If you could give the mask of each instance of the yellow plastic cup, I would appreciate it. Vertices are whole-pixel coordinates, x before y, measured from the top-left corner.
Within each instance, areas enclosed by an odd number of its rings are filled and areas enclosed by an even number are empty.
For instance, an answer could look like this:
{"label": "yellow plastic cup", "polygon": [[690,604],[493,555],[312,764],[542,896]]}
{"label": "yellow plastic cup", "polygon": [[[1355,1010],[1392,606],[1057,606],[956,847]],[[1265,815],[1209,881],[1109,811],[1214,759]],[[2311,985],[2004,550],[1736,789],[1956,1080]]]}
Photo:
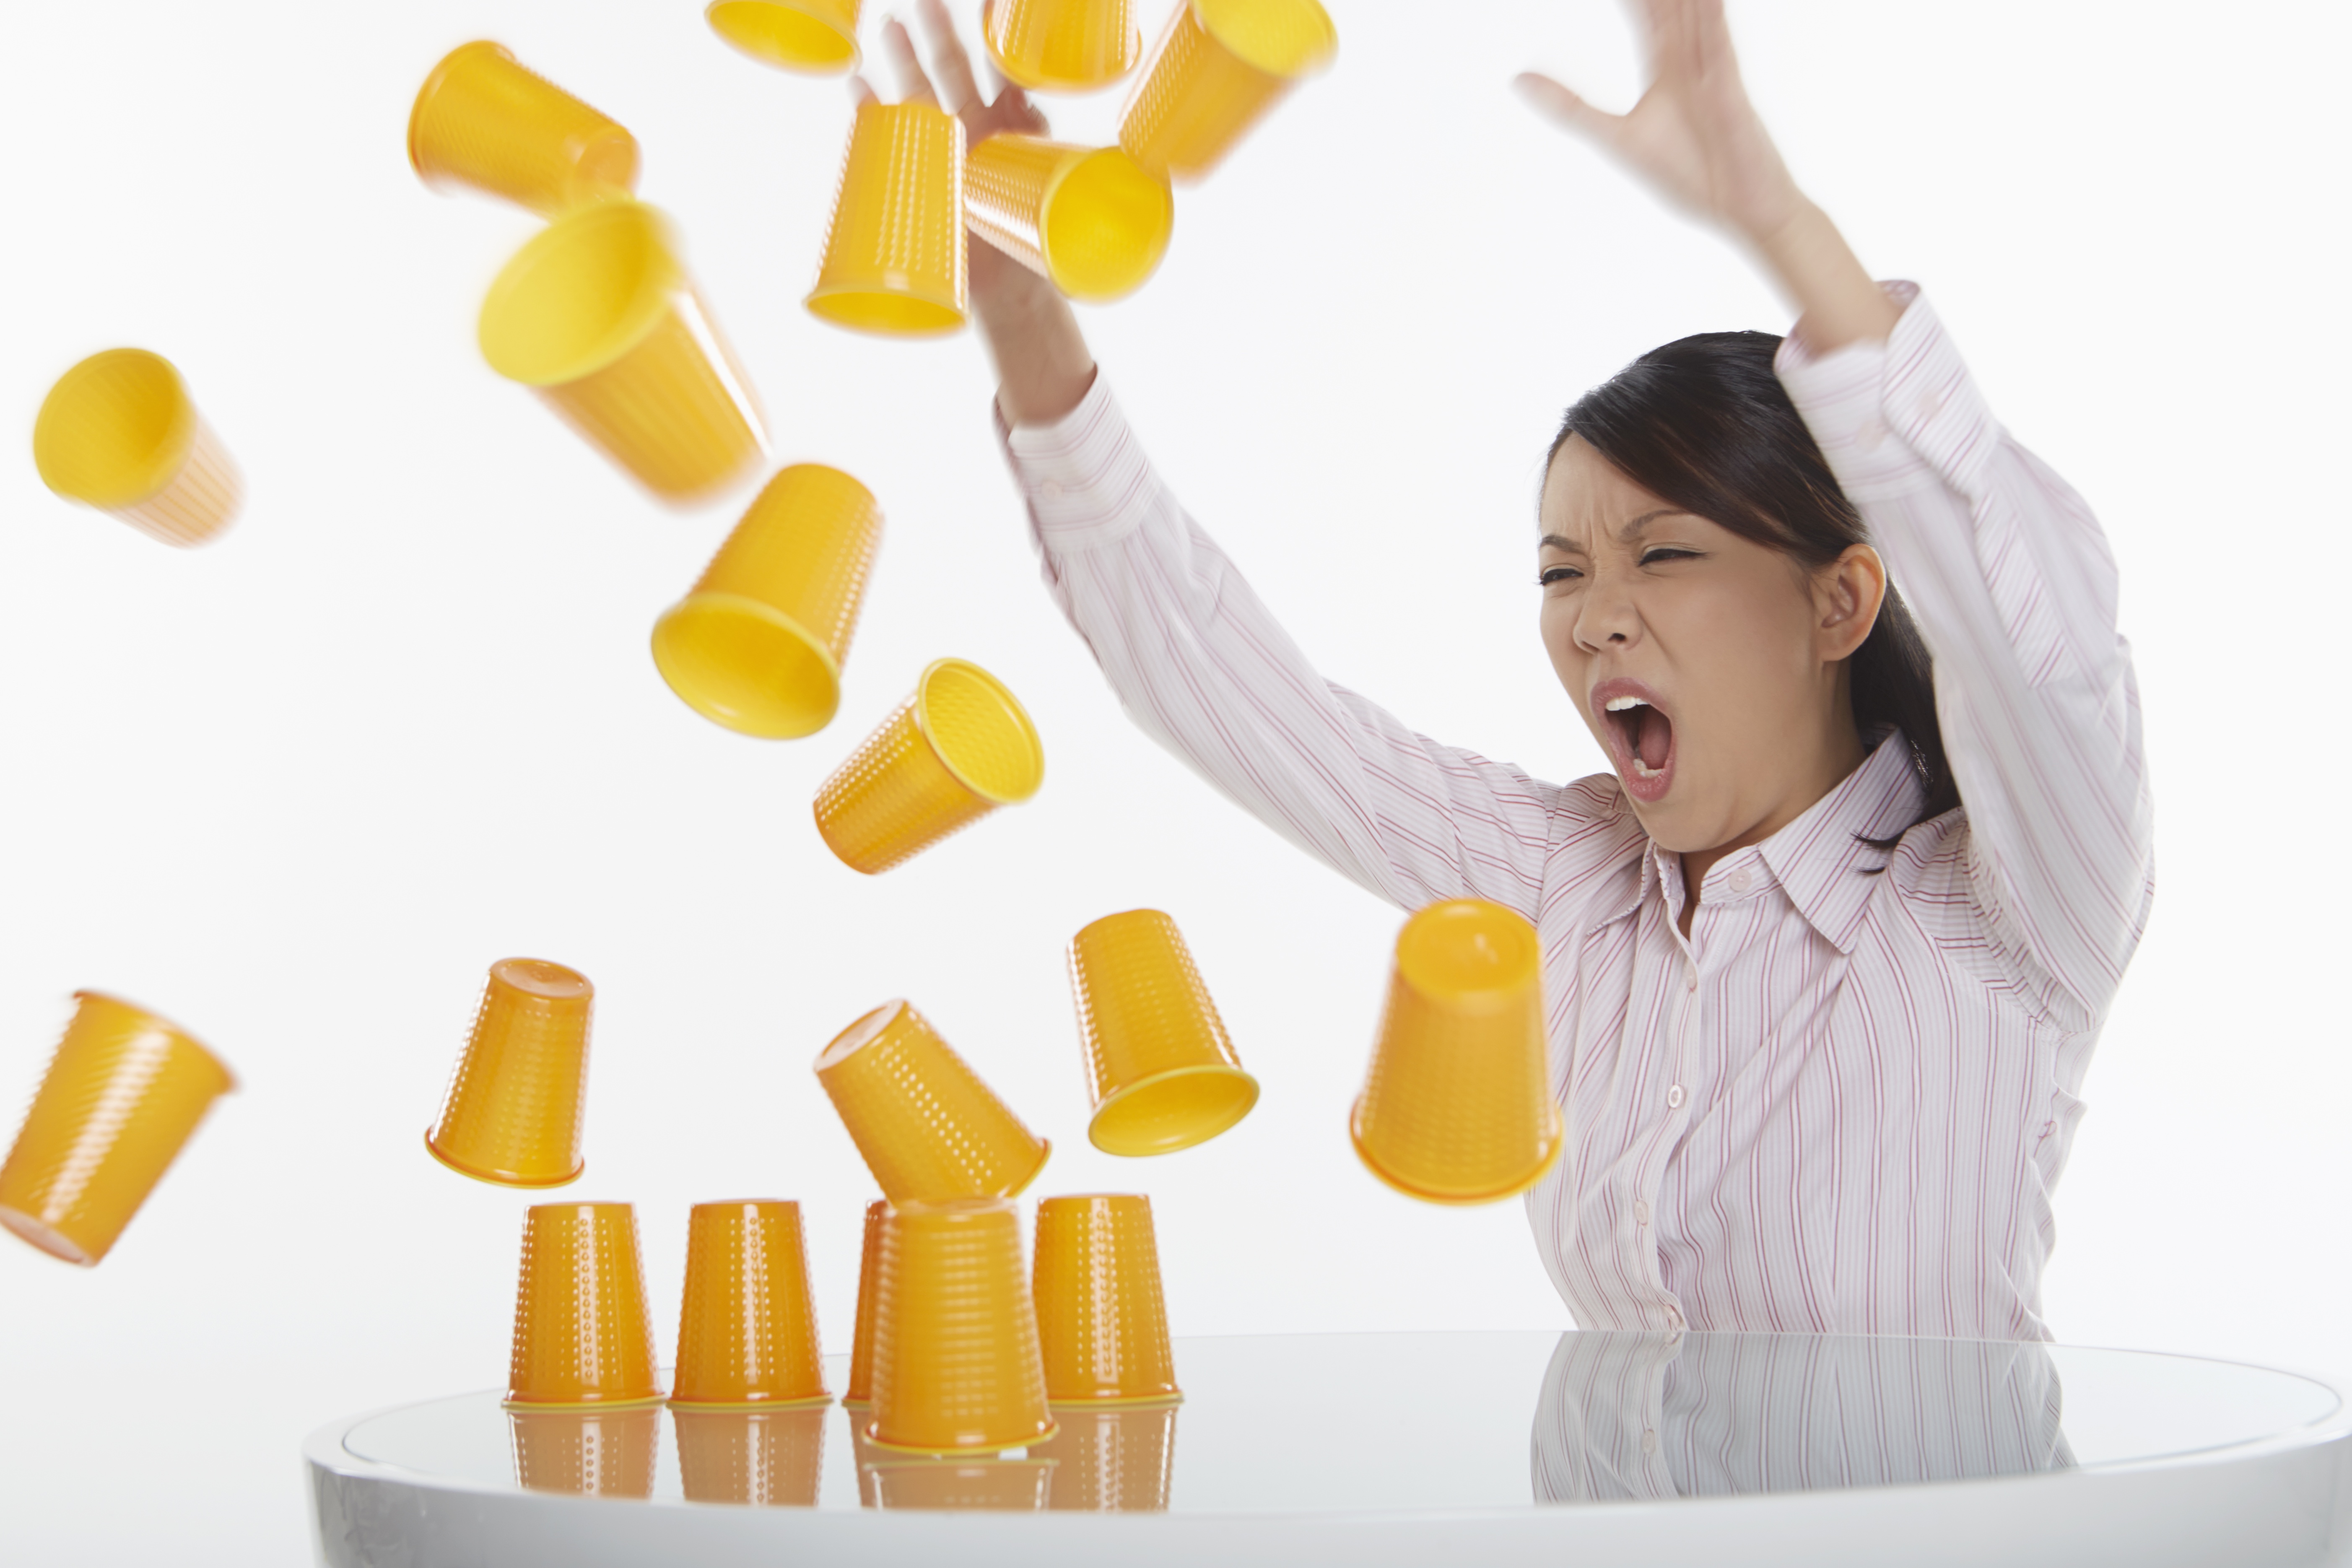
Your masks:
{"label": "yellow plastic cup", "polygon": [[691,709],[730,730],[763,738],[798,738],[821,730],[837,711],[841,675],[882,531],[883,518],[871,492],[851,476],[826,466],[798,463],[780,470],[757,497],[688,595],[663,615],[653,631],[653,655],[665,681]]}
{"label": "yellow plastic cup", "polygon": [[1549,1088],[1539,940],[1533,925],[1514,911],[1484,900],[1458,900],[1431,905],[1410,918],[1398,938],[1391,982],[1365,1087],[1351,1113],[1351,1133],[1357,1152],[1375,1176],[1407,1195],[1439,1204],[1478,1205],[1519,1194],[1543,1178],[1559,1158],[1564,1143],[1563,1116]]}
{"label": "yellow plastic cup", "polygon": [[862,0],[716,0],[705,9],[706,20],[719,37],[741,52],[763,63],[801,73],[831,76],[845,74],[857,67],[861,56],[856,38]]}
{"label": "yellow plastic cup", "polygon": [[653,1496],[659,1436],[658,1409],[650,1405],[626,1409],[583,1411],[508,1411],[519,1486],[526,1489],[583,1497],[646,1500]]}
{"label": "yellow plastic cup", "polygon": [[1038,1205],[1033,1273],[1033,1292],[1049,1401],[1054,1405],[1113,1405],[1170,1403],[1182,1398],[1175,1379],[1150,1202],[1142,1195],[1097,1194],[1048,1198]]}
{"label": "yellow plastic cup", "polygon": [[828,1405],[735,1411],[688,1410],[672,1405],[684,1492],[689,1501],[809,1508],[817,1505]]}
{"label": "yellow plastic cup", "polygon": [[688,1247],[670,1404],[688,1409],[827,1403],[799,1206],[787,1201],[759,1200],[698,1204],[690,1210]]}
{"label": "yellow plastic cup", "polygon": [[511,1406],[616,1406],[661,1401],[633,1207],[624,1203],[538,1205],[527,1212],[512,1340],[508,1404]]}
{"label": "yellow plastic cup", "polygon": [[106,1256],[218,1096],[236,1089],[227,1066],[183,1030],[152,1014],[98,992],[76,992],[76,1007],[0,1172],[0,1224],[38,1249],[79,1266],[93,1267]]}
{"label": "yellow plastic cup", "polygon": [[988,0],[982,13],[982,32],[987,53],[1005,79],[1033,90],[1081,93],[1105,88],[1132,71],[1141,54],[1141,39],[1129,0]]}
{"label": "yellow plastic cup", "polygon": [[1204,179],[1249,130],[1296,84],[1327,67],[1337,49],[1337,29],[1318,0],[1181,0],[1123,111],[1118,142],[1140,166],[1182,184]]}
{"label": "yellow plastic cup", "polygon": [[863,1016],[835,1038],[816,1058],[814,1069],[892,1208],[914,1201],[1014,1197],[1033,1182],[1050,1156],[1051,1143],[1034,1136],[910,1004],[894,999]]}
{"label": "yellow plastic cup", "polygon": [[858,1409],[871,1405],[874,1317],[878,1299],[878,1274],[882,1222],[890,1206],[886,1200],[877,1200],[866,1206],[852,1352],[847,1388],[843,1397],[843,1405]]}
{"label": "yellow plastic cup", "polygon": [[594,988],[583,975],[557,963],[512,957],[492,965],[466,1047],[456,1065],[440,1116],[425,1136],[428,1152],[448,1167],[480,1181],[514,1187],[551,1187],[572,1183],[585,1170],[581,1148]]}
{"label": "yellow plastic cup", "polygon": [[239,508],[243,488],[236,467],[194,405],[182,378],[169,361],[144,350],[123,348],[99,352],[73,366],[51,387],[37,416],[33,444],[37,470],[46,484],[59,496],[104,511],[166,543],[184,547],[205,543],[226,529]]}
{"label": "yellow plastic cup", "polygon": [[967,301],[967,258],[963,202],[965,141],[961,122],[934,104],[910,102],[894,105],[865,104],[857,110],[817,281],[805,301],[809,310],[827,321],[853,330],[890,336],[935,336],[955,331],[964,325]]}
{"label": "yellow plastic cup", "polygon": [[637,142],[623,126],[522,66],[506,47],[482,39],[460,46],[442,59],[427,77],[415,100],[408,129],[408,156],[418,175],[429,185],[463,184],[495,195],[551,217],[589,201],[628,195],[637,183],[640,158]]}
{"label": "yellow plastic cup", "polygon": [[874,1402],[865,1435],[877,1448],[929,1454],[992,1454],[1049,1438],[1056,1426],[1047,1405],[1034,1312],[1024,1270],[1016,1208],[1003,1199],[964,1199],[945,1204],[895,1204],[884,1221],[877,1322]]}
{"label": "yellow plastic cup", "polygon": [[1058,1462],[1049,1507],[1057,1511],[1165,1511],[1170,1502],[1177,1407],[1164,1404],[1159,1406],[1097,1409],[1063,1408],[1055,1411],[1062,1426],[1055,1436],[1031,1449],[1032,1456],[1044,1456]]}
{"label": "yellow plastic cup", "polygon": [[925,668],[914,692],[822,785],[813,804],[818,830],[836,857],[855,869],[875,875],[896,866],[999,807],[1028,801],[1042,784],[1044,760],[1041,741],[1025,710],[1000,680],[967,660],[942,658]]}
{"label": "yellow plastic cup", "polygon": [[984,140],[971,152],[966,169],[966,219],[971,232],[1044,276],[1071,299],[1102,303],[1132,293],[1152,275],[1166,253],[1172,227],[1173,200],[1166,180],[1146,172],[1118,147],[1090,149],[1015,133],[999,133]]}
{"label": "yellow plastic cup", "polygon": [[578,208],[557,219],[514,255],[494,281],[482,307],[478,333],[482,353],[498,374],[532,388],[579,433],[656,494],[674,501],[689,501],[736,480],[761,457],[766,438],[749,380],[726,347],[678,258],[675,232],[659,212],[635,200],[615,200]]}
{"label": "yellow plastic cup", "polygon": [[883,1510],[1035,1512],[1049,1508],[1056,1465],[1053,1459],[1031,1457],[1018,1459],[893,1459],[862,1468],[862,1493],[868,1506]]}
{"label": "yellow plastic cup", "polygon": [[1159,1155],[1197,1145],[1236,1125],[1255,1106],[1260,1089],[1244,1069],[1173,920],[1159,910],[1137,910],[1103,918],[1082,929],[1071,942],[1069,959],[1090,1095],[1095,1106],[1088,1139],[1105,1152],[1130,1156]]}

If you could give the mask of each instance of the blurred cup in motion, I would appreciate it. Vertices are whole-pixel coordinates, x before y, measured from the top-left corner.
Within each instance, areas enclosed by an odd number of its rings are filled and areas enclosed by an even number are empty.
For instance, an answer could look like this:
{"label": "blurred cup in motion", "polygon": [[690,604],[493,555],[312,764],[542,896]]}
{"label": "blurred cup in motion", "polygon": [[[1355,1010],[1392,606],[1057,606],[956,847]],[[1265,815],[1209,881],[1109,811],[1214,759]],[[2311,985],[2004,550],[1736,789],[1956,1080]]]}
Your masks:
{"label": "blurred cup in motion", "polygon": [[1164,1404],[1156,1406],[1055,1410],[1060,1428],[1054,1437],[1032,1447],[1029,1455],[1058,1461],[1049,1507],[1059,1511],[1164,1511],[1169,1506],[1178,1407]]}
{"label": "blurred cup in motion", "polygon": [[1027,89],[1073,93],[1093,91],[1114,82],[1133,69],[1141,53],[1140,33],[1133,18],[1131,0],[988,0],[982,11],[982,32],[986,51],[1004,79]]}
{"label": "blurred cup in motion", "polygon": [[990,136],[971,151],[966,172],[966,219],[971,232],[1046,278],[1071,300],[1108,302],[1131,293],[1150,278],[1165,255],[1172,227],[1173,200],[1166,181],[1145,171],[1119,147],[1092,149],[1009,132]]}
{"label": "blurred cup in motion", "polygon": [[1037,1207],[1032,1289],[1049,1402],[1055,1405],[1113,1405],[1169,1403],[1182,1398],[1175,1380],[1150,1205],[1147,1197],[1135,1194],[1080,1194],[1045,1199]]}
{"label": "blurred cup in motion", "polygon": [[658,1402],[664,1396],[656,1376],[637,1233],[632,1206],[625,1203],[564,1204],[532,1206],[527,1213],[511,1345],[509,1406],[606,1406]]}
{"label": "blurred cup in motion", "polygon": [[1327,67],[1337,49],[1337,29],[1318,0],[1181,0],[1123,112],[1118,142],[1141,167],[1184,184],[1204,179],[1249,130],[1297,83]]}
{"label": "blurred cup in motion", "polygon": [[585,1170],[581,1150],[594,989],[585,976],[561,964],[535,959],[509,958],[492,965],[467,1041],[454,1070],[440,1116],[425,1136],[427,1151],[451,1169],[486,1183],[520,1187],[550,1187],[569,1184]]}
{"label": "blurred cup in motion", "polygon": [[817,1405],[786,1408],[732,1410],[690,1410],[672,1405],[684,1492],[689,1501],[790,1507],[816,1507],[829,1405]]}
{"label": "blurred cup in motion", "polygon": [[896,866],[999,807],[1028,801],[1042,784],[1044,760],[1041,742],[1027,712],[1001,681],[968,660],[943,658],[925,668],[912,695],[865,741],[820,788],[813,805],[819,832],[837,858],[855,869],[875,875]]}
{"label": "blurred cup in motion", "polygon": [[1458,900],[1432,904],[1409,919],[1398,938],[1390,990],[1366,1082],[1351,1115],[1350,1131],[1359,1155],[1375,1176],[1410,1196],[1441,1204],[1480,1204],[1515,1195],[1539,1181],[1559,1159],[1563,1143],[1563,1116],[1549,1089],[1538,934],[1524,917],[1491,901]]}
{"label": "blurred cup in motion", "polygon": [[855,69],[860,59],[856,33],[862,0],[713,0],[705,12],[706,21],[721,39],[752,58],[775,67],[812,75],[841,75]]}
{"label": "blurred cup in motion", "polygon": [[118,348],[93,354],[70,368],[51,386],[36,418],[34,449],[37,471],[47,487],[62,497],[105,511],[164,542],[184,547],[205,543],[225,531],[237,512],[243,489],[236,467],[192,403],[184,381],[170,362],[143,349]]}
{"label": "blurred cup in motion", "polygon": [[509,51],[495,42],[481,40],[461,45],[436,65],[417,94],[407,131],[411,165],[428,185],[462,184],[499,195],[551,218],[589,201],[627,196],[638,182],[639,147],[627,129],[520,65]]}
{"label": "blurred cup in motion", "polygon": [[1106,1152],[1131,1156],[1160,1154],[1193,1146],[1223,1132],[1247,1115],[1258,1100],[1258,1085],[1239,1065],[1234,1049],[1173,920],[1159,910],[1137,910],[1105,917],[1083,928],[1071,942],[1069,961],[1090,1094],[1095,1107],[1088,1139]]}
{"label": "blurred cup in motion", "polygon": [[0,1172],[0,1223],[32,1246],[68,1262],[89,1268],[106,1256],[216,1099],[237,1086],[227,1067],[204,1047],[167,1020],[110,996],[85,990],[75,994],[76,1008]]}
{"label": "blurred cup in motion", "polygon": [[720,339],[680,259],[672,226],[653,208],[629,198],[582,206],[557,219],[517,253],[494,280],[478,317],[478,342],[486,361],[502,376],[532,388],[583,436],[657,495],[675,502],[692,501],[739,479],[761,456],[766,437],[749,381]]}
{"label": "blurred cup in motion", "polygon": [[826,1402],[799,1205],[790,1201],[757,1200],[697,1204],[690,1211],[688,1246],[670,1404],[687,1408],[754,1406]]}
{"label": "blurred cup in motion", "polygon": [[1050,1155],[1051,1144],[1034,1136],[909,1003],[895,999],[861,1017],[830,1043],[815,1060],[814,1070],[892,1208],[911,1201],[939,1202],[961,1198],[1012,1198],[1032,1184]]}
{"label": "blurred cup in motion", "polygon": [[585,1497],[645,1500],[653,1496],[659,1436],[659,1410],[653,1405],[595,1411],[508,1409],[518,1484],[524,1489]]}
{"label": "blurred cup in motion", "polygon": [[877,1300],[881,1226],[890,1205],[885,1199],[869,1203],[865,1211],[851,1360],[843,1405],[856,1408],[870,1405],[874,1315]]}
{"label": "blurred cup in motion", "polygon": [[822,319],[849,329],[887,336],[933,336],[956,331],[965,323],[967,296],[967,258],[963,203],[965,142],[961,121],[932,103],[908,102],[893,105],[864,104],[857,110],[816,285],[806,298],[807,308]]}
{"label": "blurred cup in motion", "polygon": [[[1024,1278],[1016,1206],[1002,1199],[968,1199],[941,1204],[896,1204],[884,1220],[872,1410],[866,1435],[879,1448],[933,1454],[992,1454],[1044,1440],[1056,1429],[1047,1402],[1029,1284]],[[891,1506],[887,1486],[881,1502]]]}
{"label": "blurred cup in motion", "polygon": [[800,463],[781,469],[759,494],[687,597],[664,614],[653,630],[653,657],[666,682],[692,710],[731,731],[763,738],[796,738],[814,733],[828,723],[838,708],[841,676],[882,531],[882,516],[871,492],[854,478],[830,467]]}

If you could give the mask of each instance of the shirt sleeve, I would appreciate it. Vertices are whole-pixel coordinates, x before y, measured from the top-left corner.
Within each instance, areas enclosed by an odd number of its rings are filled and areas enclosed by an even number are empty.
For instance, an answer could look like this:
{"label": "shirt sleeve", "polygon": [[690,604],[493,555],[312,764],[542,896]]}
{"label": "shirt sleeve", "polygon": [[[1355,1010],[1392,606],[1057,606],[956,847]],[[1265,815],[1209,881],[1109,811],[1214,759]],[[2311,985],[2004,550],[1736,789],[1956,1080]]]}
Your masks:
{"label": "shirt sleeve", "polygon": [[1564,792],[1510,766],[1423,738],[1376,705],[1321,679],[1213,540],[1187,516],[1150,465],[1101,376],[1073,413],[1052,426],[999,428],[1029,510],[1047,584],[1137,725],[1265,825],[1376,894],[1409,910],[1448,897],[1483,897],[1535,920],[1553,820]]}
{"label": "shirt sleeve", "polygon": [[2152,894],[2152,816],[2137,687],[2126,642],[2116,632],[2117,573],[2103,533],[2083,499],[1996,423],[1942,327],[1914,284],[1885,286],[1903,311],[1888,340],[1813,356],[1793,336],[1782,346],[1778,373],[1849,498],[1859,510],[1933,656],[1937,711],[1969,823],[1968,880],[1985,917],[2093,1020],[2105,1012],[2144,929]]}

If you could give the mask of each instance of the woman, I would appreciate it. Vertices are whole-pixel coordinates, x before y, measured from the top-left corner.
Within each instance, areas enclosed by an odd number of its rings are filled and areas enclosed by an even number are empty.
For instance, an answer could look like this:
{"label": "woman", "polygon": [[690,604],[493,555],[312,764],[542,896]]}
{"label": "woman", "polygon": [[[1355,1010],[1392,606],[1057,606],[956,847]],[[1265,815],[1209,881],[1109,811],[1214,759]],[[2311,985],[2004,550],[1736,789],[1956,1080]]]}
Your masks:
{"label": "woman", "polygon": [[[2050,1198],[2082,1109],[2075,1092],[2150,901],[2150,818],[2132,671],[2114,622],[2116,574],[2097,526],[2077,497],[2000,429],[1916,289],[1874,284],[1825,215],[1799,192],[1745,97],[1718,0],[1650,0],[1651,89],[1627,116],[1607,116],[1541,77],[1518,84],[1549,116],[1594,140],[1663,195],[1744,240],[1801,313],[1790,338],[1713,334],[1661,348],[1572,406],[1549,458],[1537,522],[1542,640],[1563,685],[1616,771],[1562,787],[1423,737],[1320,677],[1151,470],[1058,295],[1033,275],[975,242],[972,300],[1001,377],[998,410],[1053,591],[1139,724],[1291,841],[1403,908],[1465,895],[1503,902],[1537,923],[1544,942],[1555,1089],[1568,1114],[1569,1152],[1528,1200],[1539,1251],[1580,1326],[2046,1339],[2038,1284],[2052,1242]],[[938,77],[974,136],[1043,124],[1015,90],[984,101],[938,0],[923,0]],[[885,39],[917,96],[932,95],[903,29]]]}

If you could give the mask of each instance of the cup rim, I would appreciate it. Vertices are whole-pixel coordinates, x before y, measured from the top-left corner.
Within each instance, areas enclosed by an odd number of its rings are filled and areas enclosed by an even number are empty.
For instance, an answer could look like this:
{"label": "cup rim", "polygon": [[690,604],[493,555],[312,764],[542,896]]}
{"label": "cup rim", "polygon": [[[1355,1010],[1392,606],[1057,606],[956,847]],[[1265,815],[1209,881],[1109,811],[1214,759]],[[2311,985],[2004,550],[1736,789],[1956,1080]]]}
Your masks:
{"label": "cup rim", "polygon": [[[845,32],[835,18],[793,0],[711,0],[703,12],[706,24],[725,43],[747,58],[773,68],[808,76],[825,77],[845,75],[859,69],[864,57],[854,30]],[[749,47],[716,18],[723,9],[738,7],[780,10],[804,16],[833,32],[847,45],[847,55],[836,64],[816,65],[790,61]]]}
{"label": "cup rim", "polygon": [[1360,1117],[1363,1102],[1360,1095],[1351,1107],[1349,1124],[1350,1142],[1363,1165],[1380,1181],[1400,1194],[1420,1201],[1448,1206],[1474,1206],[1501,1201],[1522,1194],[1547,1177],[1558,1163],[1565,1148],[1564,1117],[1557,1101],[1549,1102],[1550,1127],[1547,1136],[1550,1148],[1529,1173],[1507,1184],[1490,1190],[1472,1194],[1437,1192],[1410,1184],[1382,1167],[1367,1150],[1361,1137]]}
{"label": "cup rim", "polygon": [[[170,488],[184,468],[195,445],[200,419],[184,377],[168,357],[131,345],[100,350],[76,362],[58,376],[44,396],[36,416],[33,445],[36,467],[45,485],[61,497],[108,510],[122,510],[153,500]],[[74,402],[83,395],[87,384],[106,368],[128,361],[147,371],[159,369],[176,396],[163,438],[142,462],[137,484],[120,490],[89,486],[67,489],[52,477],[51,439],[72,416]]]}
{"label": "cup rim", "polygon": [[[1118,1086],[1097,1103],[1088,1121],[1088,1142],[1104,1153],[1124,1158],[1146,1158],[1181,1152],[1208,1142],[1238,1125],[1255,1108],[1263,1090],[1255,1077],[1236,1065],[1211,1061],[1164,1069]],[[1239,1079],[1249,1086],[1251,1092],[1246,1101],[1228,1119],[1186,1137],[1182,1142],[1148,1150],[1127,1151],[1109,1148],[1102,1142],[1096,1130],[1106,1113],[1135,1095],[1175,1079],[1202,1076],[1226,1076]]]}
{"label": "cup rim", "polygon": [[604,1412],[656,1408],[667,1403],[667,1395],[659,1392],[647,1395],[633,1395],[625,1399],[599,1399],[563,1401],[532,1401],[506,1397],[499,1402],[502,1410],[524,1414],[575,1415]]}
{"label": "cup rim", "polygon": [[1283,83],[1300,81],[1328,68],[1338,50],[1338,32],[1327,8],[1317,0],[1285,0],[1286,4],[1303,15],[1311,11],[1319,22],[1324,39],[1319,46],[1294,60],[1277,61],[1254,57],[1235,45],[1211,17],[1233,0],[1187,0],[1186,9],[1202,32],[1235,60]]}
{"label": "cup rim", "polygon": [[487,1167],[475,1167],[456,1158],[436,1146],[434,1140],[434,1129],[429,1127],[423,1137],[426,1150],[437,1161],[457,1173],[486,1184],[508,1188],[549,1189],[568,1184],[577,1180],[584,1172],[586,1163],[584,1156],[570,1173],[557,1177],[529,1177],[510,1173],[495,1173]]}
{"label": "cup rim", "polygon": [[[1131,296],[1148,283],[1161,264],[1171,243],[1175,212],[1171,185],[1165,174],[1154,174],[1116,142],[1104,147],[1076,149],[1080,155],[1063,159],[1049,177],[1038,208],[1039,252],[1045,261],[1051,281],[1066,296],[1080,302],[1110,303]],[[1051,251],[1045,243],[1053,203],[1066,181],[1084,166],[1108,156],[1117,156],[1160,187],[1163,195],[1163,218],[1149,247],[1150,255],[1131,282],[1113,290],[1073,289],[1064,279]]]}
{"label": "cup rim", "polygon": [[[889,1443],[872,1436],[873,1422],[865,1423],[865,1428],[856,1434],[867,1446],[889,1453],[947,1460],[999,1458],[1007,1449],[1029,1447],[1050,1440],[1060,1433],[1060,1423],[1054,1416],[1049,1404],[1045,1426],[1038,1433],[991,1447],[947,1448]],[[1051,1457],[1038,1456],[1003,1462],[1009,1464],[1051,1464],[1055,1462]]]}
{"label": "cup rim", "polygon": [[[931,752],[957,783],[991,805],[1018,805],[1034,797],[1043,784],[1044,762],[1042,741],[1032,719],[1022,703],[1003,681],[971,660],[947,656],[931,661],[919,676],[912,707],[913,721]],[[1028,790],[1016,794],[1000,794],[984,788],[968,775],[948,753],[933,730],[929,714],[929,686],[937,675],[951,670],[975,677],[1004,703],[1034,762],[1035,777]]]}
{"label": "cup rim", "polygon": [[1109,1410],[1172,1408],[1183,1403],[1185,1396],[1180,1388],[1170,1393],[1144,1395],[1118,1395],[1110,1397],[1081,1398],[1049,1395],[1048,1407],[1055,1410]]}
{"label": "cup rim", "polygon": [[672,1396],[662,1401],[669,1409],[683,1414],[754,1414],[762,1412],[829,1408],[835,1402],[835,1395],[821,1390],[817,1394],[784,1399],[769,1399],[733,1401],[710,1401],[681,1400]]}
{"label": "cup rim", "polygon": [[[652,634],[652,654],[658,671],[673,693],[696,713],[734,732],[762,739],[801,739],[823,730],[838,712],[842,673],[839,660],[828,646],[789,614],[763,600],[738,593],[695,591],[677,602],[657,619]],[[674,678],[665,655],[665,631],[684,616],[694,614],[719,614],[740,616],[761,622],[796,640],[816,658],[830,685],[830,700],[820,721],[807,728],[753,727],[720,712]]]}
{"label": "cup rim", "polygon": [[[590,200],[553,219],[512,255],[492,280],[478,317],[477,339],[484,356],[495,372],[511,381],[539,388],[561,387],[581,381],[618,363],[643,342],[671,306],[673,297],[690,289],[673,226],[660,210],[625,192],[608,200]],[[490,327],[503,324],[514,296],[530,287],[533,273],[546,260],[599,227],[618,224],[642,226],[657,249],[657,264],[639,285],[616,320],[591,347],[550,368],[542,363],[525,374],[514,369],[512,353],[492,353]]]}

